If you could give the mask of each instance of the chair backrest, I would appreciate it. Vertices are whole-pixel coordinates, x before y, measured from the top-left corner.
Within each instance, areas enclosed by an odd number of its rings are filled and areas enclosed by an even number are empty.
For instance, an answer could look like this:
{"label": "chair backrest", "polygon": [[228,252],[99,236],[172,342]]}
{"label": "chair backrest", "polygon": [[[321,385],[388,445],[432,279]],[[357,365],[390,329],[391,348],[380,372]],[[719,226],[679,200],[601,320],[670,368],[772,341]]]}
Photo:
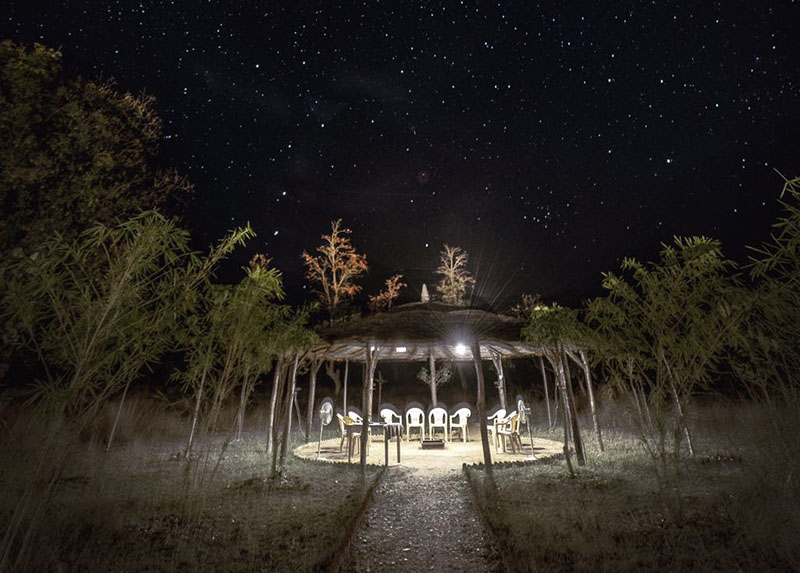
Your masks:
{"label": "chair backrest", "polygon": [[513,435],[513,433],[517,433],[519,430],[519,415],[515,412],[510,418],[510,431]]}
{"label": "chair backrest", "polygon": [[516,410],[512,410],[505,416],[501,419],[497,420],[501,423],[510,424],[514,418],[518,419],[518,413]]}
{"label": "chair backrest", "polygon": [[[401,417],[392,410],[388,408],[385,408],[380,411],[380,416],[383,420],[385,424],[391,424],[396,423],[401,421]],[[398,420],[395,423],[395,417]]]}
{"label": "chair backrest", "polygon": [[492,421],[499,420],[497,421],[504,419],[506,416],[506,410],[501,408],[496,411],[493,415],[489,416],[488,415],[488,420]]}
{"label": "chair backrest", "polygon": [[442,425],[446,424],[447,416],[447,412],[444,408],[436,407],[431,409],[428,415],[429,424]]}
{"label": "chair backrest", "polygon": [[471,416],[472,411],[468,408],[464,407],[456,411],[451,417],[451,424],[454,419],[458,419],[458,425],[463,425],[467,423],[467,419]]}
{"label": "chair backrest", "polygon": [[359,423],[359,424],[363,422],[363,418],[357,413],[356,412],[352,410],[348,412],[348,417],[352,419],[354,422]]}
{"label": "chair backrest", "polygon": [[424,412],[421,408],[413,407],[407,410],[406,414],[406,418],[407,424],[412,425],[421,425],[424,420]]}

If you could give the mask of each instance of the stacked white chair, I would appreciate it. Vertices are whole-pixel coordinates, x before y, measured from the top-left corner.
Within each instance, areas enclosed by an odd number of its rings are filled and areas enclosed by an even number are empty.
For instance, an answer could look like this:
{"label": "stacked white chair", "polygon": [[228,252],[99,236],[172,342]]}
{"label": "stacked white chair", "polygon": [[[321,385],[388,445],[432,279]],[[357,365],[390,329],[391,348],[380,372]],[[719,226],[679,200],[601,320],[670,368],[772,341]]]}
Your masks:
{"label": "stacked white chair", "polygon": [[360,414],[353,410],[349,410],[347,416],[357,424],[362,424],[363,420],[363,418]]}
{"label": "stacked white chair", "polygon": [[495,445],[495,449],[497,449],[497,426],[506,416],[506,409],[500,408],[493,414],[487,417],[487,428],[489,436],[489,440]]}

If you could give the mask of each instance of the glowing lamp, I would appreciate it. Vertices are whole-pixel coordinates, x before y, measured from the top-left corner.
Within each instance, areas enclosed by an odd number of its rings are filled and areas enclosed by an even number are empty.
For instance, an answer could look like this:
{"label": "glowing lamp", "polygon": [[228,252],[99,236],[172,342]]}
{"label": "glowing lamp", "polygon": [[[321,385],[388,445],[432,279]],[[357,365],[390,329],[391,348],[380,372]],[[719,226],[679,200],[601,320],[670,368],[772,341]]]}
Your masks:
{"label": "glowing lamp", "polygon": [[397,353],[405,353],[407,350],[408,349],[404,346],[399,346],[395,349]]}
{"label": "glowing lamp", "polygon": [[459,356],[465,356],[467,353],[468,349],[466,345],[462,343],[459,343],[455,345],[455,353]]}

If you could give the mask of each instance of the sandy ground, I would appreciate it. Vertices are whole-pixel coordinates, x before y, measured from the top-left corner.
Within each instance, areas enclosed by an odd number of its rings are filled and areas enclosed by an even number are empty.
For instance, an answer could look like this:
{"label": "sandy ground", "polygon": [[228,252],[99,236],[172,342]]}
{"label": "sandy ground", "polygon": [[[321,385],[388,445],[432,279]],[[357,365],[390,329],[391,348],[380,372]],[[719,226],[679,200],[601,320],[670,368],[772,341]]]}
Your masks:
{"label": "sandy ground", "polygon": [[[462,466],[483,461],[481,441],[447,442],[444,449],[422,450],[419,441],[401,441],[400,463],[397,462],[397,449],[394,439],[389,447],[389,468],[374,493],[373,500],[350,546],[342,570],[349,572],[390,571],[446,571],[475,572],[503,570],[501,558],[472,501]],[[339,451],[340,439],[329,439],[321,443],[320,460],[347,463],[347,444]],[[530,440],[524,439],[522,453],[492,451],[492,462],[524,461],[531,458]],[[562,444],[549,440],[534,438],[534,452],[538,459],[562,452]],[[383,464],[386,457],[383,440],[376,439],[370,443],[368,458],[369,463]],[[317,443],[297,447],[295,454],[303,458],[317,459]],[[356,453],[352,458],[353,465],[360,462]]]}
{"label": "sandy ground", "polygon": [[[396,443],[393,438],[389,445],[389,466],[399,466],[415,469],[422,473],[444,474],[461,471],[462,464],[483,463],[483,453],[480,440],[473,440],[465,443],[460,441],[446,442],[444,449],[423,450],[419,441],[401,441],[400,461],[398,465]],[[348,463],[347,442],[339,452],[340,439],[322,440],[319,459],[323,461]],[[524,437],[522,452],[512,453],[510,449],[506,452],[499,452],[491,448],[492,462],[505,462],[531,460],[530,440]],[[562,443],[534,437],[534,452],[537,458],[551,456],[562,452]],[[385,448],[382,438],[376,437],[371,441],[368,453],[368,462],[372,464],[385,464]],[[317,453],[318,443],[312,442],[296,448],[294,452],[299,457],[309,459],[318,459]],[[352,455],[352,463],[359,464],[359,455],[357,451]]]}

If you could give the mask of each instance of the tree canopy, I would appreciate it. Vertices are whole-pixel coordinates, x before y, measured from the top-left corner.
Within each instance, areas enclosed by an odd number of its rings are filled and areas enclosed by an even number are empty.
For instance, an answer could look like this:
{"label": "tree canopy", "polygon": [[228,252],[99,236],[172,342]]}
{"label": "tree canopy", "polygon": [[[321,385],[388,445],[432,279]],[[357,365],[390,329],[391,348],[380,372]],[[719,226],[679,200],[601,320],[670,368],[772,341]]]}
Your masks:
{"label": "tree canopy", "polygon": [[155,113],[153,97],[120,91],[112,82],[64,77],[60,52],[36,44],[29,48],[7,40],[0,43],[0,252],[19,245],[27,248],[56,232],[71,239],[96,222],[111,225],[145,210],[164,206],[190,188],[186,180],[171,172],[162,172],[154,167],[161,131],[161,121]]}
{"label": "tree canopy", "polygon": [[451,247],[445,244],[440,256],[440,263],[435,272],[441,277],[436,286],[436,290],[442,301],[451,304],[463,305],[466,301],[466,295],[468,286],[476,282],[467,269],[468,253],[459,247]]}
{"label": "tree canopy", "polygon": [[349,239],[352,230],[343,227],[340,219],[331,222],[331,234],[322,236],[323,243],[316,248],[318,255],[311,255],[304,250],[302,258],[306,266],[306,278],[315,284],[315,291],[332,320],[336,318],[337,311],[356,294],[361,291],[361,287],[354,282],[368,270],[367,257],[357,252]]}

